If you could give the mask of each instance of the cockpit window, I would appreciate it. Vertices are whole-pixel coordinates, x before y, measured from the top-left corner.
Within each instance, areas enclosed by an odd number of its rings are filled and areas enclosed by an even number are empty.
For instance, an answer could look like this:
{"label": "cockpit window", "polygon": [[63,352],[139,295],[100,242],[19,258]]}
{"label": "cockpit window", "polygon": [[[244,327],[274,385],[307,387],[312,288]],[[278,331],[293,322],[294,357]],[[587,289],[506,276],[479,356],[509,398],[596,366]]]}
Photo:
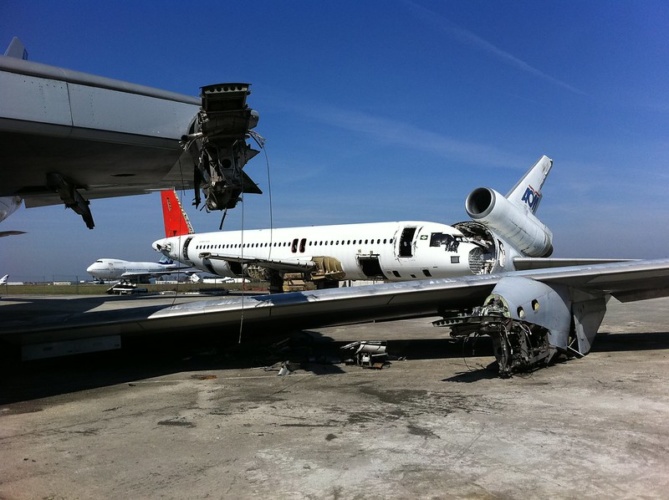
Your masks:
{"label": "cockpit window", "polygon": [[431,247],[435,247],[444,246],[446,251],[457,251],[459,243],[457,239],[453,235],[442,233],[431,233],[430,244]]}

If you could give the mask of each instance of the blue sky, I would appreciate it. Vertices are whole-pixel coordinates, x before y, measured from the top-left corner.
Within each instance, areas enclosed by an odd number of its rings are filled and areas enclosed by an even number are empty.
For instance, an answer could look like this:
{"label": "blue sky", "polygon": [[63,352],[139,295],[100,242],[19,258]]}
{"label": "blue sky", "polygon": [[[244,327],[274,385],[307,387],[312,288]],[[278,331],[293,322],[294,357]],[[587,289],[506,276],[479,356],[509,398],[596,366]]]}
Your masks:
{"label": "blue sky", "polygon": [[[228,214],[225,229],[269,227],[271,200],[274,227],[396,220],[424,220],[452,223],[467,219],[463,201],[474,187],[488,186],[505,193],[543,153],[555,161],[538,215],[554,232],[555,257],[669,257],[669,92],[669,3],[658,1],[362,1],[211,2],[141,1],[94,2],[6,0],[0,4],[0,45],[6,46],[15,34],[24,41],[31,60],[197,96],[200,86],[227,81],[252,82],[250,105],[261,113],[257,131],[267,139],[267,157],[259,154],[245,169],[267,194],[246,197],[244,204]],[[91,202],[96,228],[88,231],[79,216],[61,206],[21,210],[2,223],[2,230],[21,229],[28,234],[0,239],[0,275],[10,273],[13,280],[86,278],[85,268],[98,257],[158,260],[150,244],[164,234],[158,194]],[[216,231],[221,214],[195,211],[190,205],[192,194],[182,196],[196,231]]]}

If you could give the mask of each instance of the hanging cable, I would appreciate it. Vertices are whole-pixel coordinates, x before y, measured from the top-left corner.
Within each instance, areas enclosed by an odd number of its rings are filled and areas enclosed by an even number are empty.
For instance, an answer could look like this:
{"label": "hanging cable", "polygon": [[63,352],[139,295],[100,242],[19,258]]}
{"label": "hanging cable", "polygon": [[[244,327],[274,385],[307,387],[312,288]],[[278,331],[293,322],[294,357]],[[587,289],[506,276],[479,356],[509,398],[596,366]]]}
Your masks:
{"label": "hanging cable", "polygon": [[223,225],[226,217],[227,215],[228,209],[227,206],[224,210],[219,227],[219,231],[222,230]]}
{"label": "hanging cable", "polygon": [[[179,195],[180,199],[179,201],[182,202],[184,196],[186,183],[184,178],[183,169],[181,158],[180,157],[178,161],[179,165],[179,170],[181,181],[181,186],[179,190],[181,194]],[[172,306],[174,306],[178,297],[180,292],[179,273],[177,273],[177,282],[174,296],[172,302]],[[178,255],[181,255],[182,249],[183,239],[183,235],[179,235],[178,240]],[[176,187],[174,190],[176,194]],[[198,188],[196,185],[196,189]],[[180,205],[183,206],[183,204]]]}
{"label": "hanging cable", "polygon": [[270,223],[270,228],[269,257],[271,257],[272,246],[273,240],[273,209],[272,190],[270,172],[270,163],[266,147],[265,146],[265,139],[254,131],[249,131],[249,134],[263,151],[265,157],[268,186],[269,209]]}
{"label": "hanging cable", "polygon": [[242,290],[241,307],[240,322],[238,344],[241,344],[242,340],[243,325],[244,319],[244,311],[246,290],[245,283],[244,260],[244,222],[245,206],[243,198],[241,198],[242,203],[241,228],[241,250],[240,252],[242,269],[241,267],[242,283],[241,292]]}

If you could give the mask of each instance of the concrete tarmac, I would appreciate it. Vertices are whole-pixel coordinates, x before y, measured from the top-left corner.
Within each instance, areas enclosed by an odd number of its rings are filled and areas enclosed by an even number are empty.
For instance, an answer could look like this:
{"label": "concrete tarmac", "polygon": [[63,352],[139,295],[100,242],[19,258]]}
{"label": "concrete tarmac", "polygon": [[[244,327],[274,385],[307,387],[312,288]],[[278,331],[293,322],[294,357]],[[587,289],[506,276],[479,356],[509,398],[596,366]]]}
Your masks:
{"label": "concrete tarmac", "polygon": [[[121,351],[3,366],[0,385],[0,499],[68,498],[500,498],[667,498],[669,479],[669,298],[629,304],[611,303],[590,355],[504,380],[488,367],[494,360],[486,340],[465,347],[448,341],[448,330],[435,328],[425,319],[320,329],[277,344],[281,338],[250,339],[236,331],[232,337],[148,339],[129,344]],[[387,339],[389,352],[402,358],[377,371],[336,362],[343,344],[359,339]],[[278,377],[280,361],[290,360],[293,373]]]}

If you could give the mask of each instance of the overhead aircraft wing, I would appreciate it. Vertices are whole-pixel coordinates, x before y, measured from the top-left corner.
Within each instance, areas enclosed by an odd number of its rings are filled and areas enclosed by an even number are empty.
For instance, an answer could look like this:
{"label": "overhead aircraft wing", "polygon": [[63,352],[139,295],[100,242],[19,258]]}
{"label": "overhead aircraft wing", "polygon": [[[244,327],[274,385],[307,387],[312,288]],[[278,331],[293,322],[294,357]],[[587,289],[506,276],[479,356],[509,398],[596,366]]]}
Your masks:
{"label": "overhead aircraft wing", "polygon": [[76,189],[84,189],[87,198],[96,198],[142,194],[154,189],[182,186],[182,177],[192,186],[193,163],[179,144],[182,135],[187,133],[200,108],[200,99],[175,93],[54,67],[11,57],[0,56],[0,85],[3,90],[0,100],[0,160],[4,166],[0,171],[0,195],[20,195],[28,207],[62,203],[58,190],[48,184],[47,174],[57,172]]}
{"label": "overhead aircraft wing", "polygon": [[260,189],[242,170],[247,161],[258,153],[246,143],[248,135],[258,122],[258,113],[248,107],[246,101],[250,85],[241,83],[203,86],[200,98],[51,66],[25,60],[26,52],[15,38],[5,55],[0,57],[0,134],[0,196],[20,196],[28,208],[63,203],[81,215],[89,228],[94,226],[89,203],[91,199],[141,194],[174,187],[194,189],[196,204],[200,202],[200,187],[205,196],[208,210],[218,210],[234,207],[243,192],[260,193]]}
{"label": "overhead aircraft wing", "polygon": [[313,261],[311,257],[305,257],[301,259],[269,259],[262,257],[255,257],[251,255],[241,257],[238,255],[230,255],[207,252],[204,252],[199,255],[204,259],[218,260],[241,263],[241,264],[254,265],[278,271],[291,272],[303,272],[312,270],[316,268],[317,264]]}

